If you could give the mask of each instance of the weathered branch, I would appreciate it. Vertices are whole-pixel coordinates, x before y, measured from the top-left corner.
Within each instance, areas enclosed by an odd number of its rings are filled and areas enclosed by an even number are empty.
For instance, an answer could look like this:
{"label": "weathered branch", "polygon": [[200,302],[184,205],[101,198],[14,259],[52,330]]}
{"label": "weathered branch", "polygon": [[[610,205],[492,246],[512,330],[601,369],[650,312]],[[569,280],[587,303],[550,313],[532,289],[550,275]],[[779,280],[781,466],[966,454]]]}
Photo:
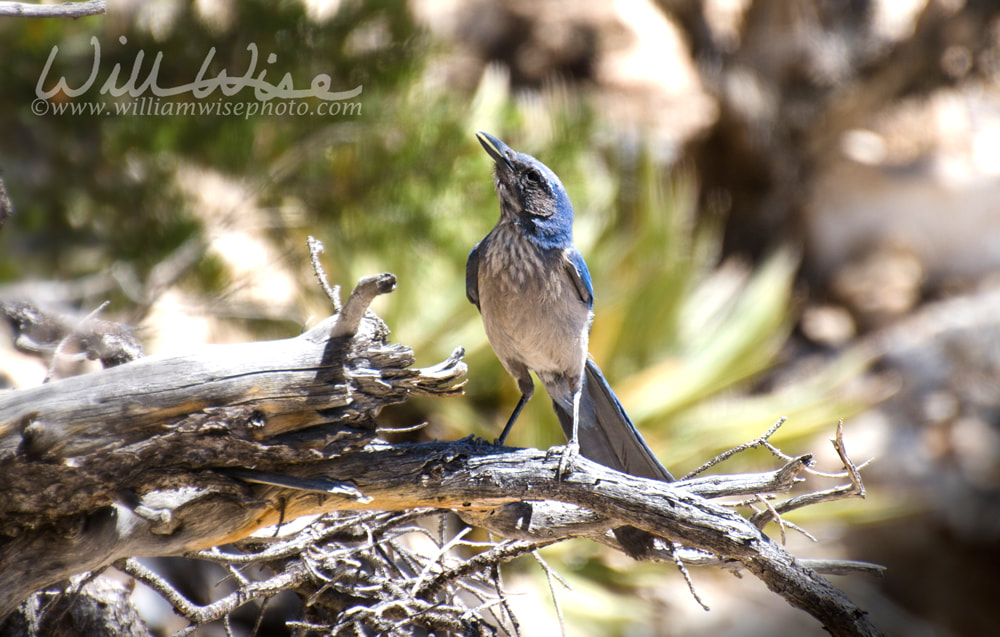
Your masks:
{"label": "weathered branch", "polygon": [[8,301],[0,298],[0,316],[8,321],[16,331],[16,345],[23,350],[55,356],[67,342],[72,342],[88,359],[99,359],[107,368],[142,357],[142,346],[135,337],[135,330],[121,324],[103,320],[90,315],[78,316],[45,309],[36,304],[22,301]]}
{"label": "weathered branch", "polygon": [[[517,541],[476,561],[418,574],[406,602],[386,596],[366,616],[375,621],[406,609],[434,614],[436,626],[449,627],[466,611],[433,597],[446,582],[451,587],[467,569],[487,568],[509,557],[567,537],[587,537],[618,547],[610,529],[629,524],[659,537],[653,557],[672,563],[713,563],[749,570],[794,605],[810,612],[834,635],[878,635],[862,611],[822,577],[772,542],[748,519],[708,498],[788,491],[811,462],[810,456],[795,458],[773,472],[743,476],[704,476],[669,484],[626,475],[580,458],[562,480],[556,479],[560,457],[536,450],[499,448],[479,440],[392,445],[376,439],[374,417],[382,407],[415,394],[445,395],[459,392],[465,368],[460,350],[438,366],[412,370],[413,354],[408,348],[387,343],[388,328],[366,308],[374,296],[394,289],[394,276],[364,278],[338,313],[296,338],[248,344],[207,346],[191,352],[144,358],[102,371],[0,395],[0,481],[6,492],[0,504],[0,577],[11,585],[0,588],[0,617],[8,613],[30,593],[74,574],[118,564],[134,571],[124,560],[133,556],[183,555],[246,538],[258,530],[308,515],[340,511],[454,510],[468,521]],[[270,584],[242,591],[264,597],[274,586],[316,581],[318,571],[304,563],[287,565]],[[246,599],[238,594],[207,607],[180,608],[193,621],[214,617]],[[503,602],[501,598],[483,598],[484,609]],[[378,585],[392,587],[392,577]],[[850,568],[841,562],[828,568]]]}
{"label": "weathered branch", "polygon": [[39,18],[52,17],[77,19],[78,18],[106,13],[106,0],[88,0],[83,2],[68,2],[56,5],[45,5],[16,2],[0,2],[0,17],[20,17]]}
{"label": "weathered branch", "polygon": [[[284,472],[364,446],[375,437],[374,417],[383,406],[402,401],[411,394],[458,394],[465,369],[461,349],[439,366],[412,370],[413,351],[388,342],[385,324],[364,309],[373,296],[391,288],[391,274],[365,281],[352,297],[346,326],[336,314],[297,338],[245,344],[208,346],[189,353],[148,357],[94,374],[76,376],[24,390],[0,393],[0,482],[5,488],[0,508],[0,571],[19,583],[0,590],[0,616],[29,592],[74,573],[99,568],[123,556],[176,554],[226,543],[259,527],[266,511],[276,511],[276,502],[260,503],[245,471],[256,471],[254,482],[294,484],[314,492],[322,479],[330,498],[334,484],[318,473],[305,483]],[[340,329],[348,336],[330,336]]]}
{"label": "weathered branch", "polygon": [[[459,511],[481,511],[508,504],[544,500],[562,501],[589,509],[605,519],[603,528],[627,522],[672,542],[676,542],[737,561],[793,604],[815,615],[834,634],[878,634],[858,608],[818,574],[796,563],[794,558],[762,534],[743,517],[689,493],[683,487],[624,475],[581,458],[569,476],[557,482],[558,457],[547,457],[543,451],[496,448],[477,441],[396,445],[373,441],[363,449],[332,459],[300,466],[299,477],[350,481],[372,501],[367,504],[272,486],[236,489],[230,484],[226,490],[233,502],[220,503],[209,488],[182,501],[163,500],[159,503],[171,525],[120,508],[116,511],[120,527],[127,516],[131,532],[117,534],[115,559],[133,553],[140,546],[161,554],[180,554],[204,546],[204,527],[195,520],[229,518],[230,542],[264,525],[277,523],[283,505],[286,518],[326,511],[364,508],[395,510],[423,507],[449,508]],[[78,541],[65,546],[64,555],[79,555]],[[68,568],[97,568],[97,564],[77,564]],[[594,526],[585,528],[583,535],[593,533]],[[152,545],[149,538],[159,535],[158,542]],[[35,554],[32,560],[44,559],[44,554]]]}

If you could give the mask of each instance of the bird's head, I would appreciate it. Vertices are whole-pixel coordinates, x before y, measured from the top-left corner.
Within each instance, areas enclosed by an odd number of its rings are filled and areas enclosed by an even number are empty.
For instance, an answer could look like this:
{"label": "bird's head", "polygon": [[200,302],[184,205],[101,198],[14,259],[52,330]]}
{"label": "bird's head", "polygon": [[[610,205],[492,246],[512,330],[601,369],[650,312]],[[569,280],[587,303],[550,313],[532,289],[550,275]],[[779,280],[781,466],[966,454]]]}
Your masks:
{"label": "bird's head", "polygon": [[513,222],[527,234],[528,238],[544,248],[564,248],[572,243],[573,208],[565,189],[557,175],[540,161],[529,155],[516,152],[494,136],[481,131],[477,135],[477,139],[495,162],[494,179],[496,193],[500,203],[501,217]]}

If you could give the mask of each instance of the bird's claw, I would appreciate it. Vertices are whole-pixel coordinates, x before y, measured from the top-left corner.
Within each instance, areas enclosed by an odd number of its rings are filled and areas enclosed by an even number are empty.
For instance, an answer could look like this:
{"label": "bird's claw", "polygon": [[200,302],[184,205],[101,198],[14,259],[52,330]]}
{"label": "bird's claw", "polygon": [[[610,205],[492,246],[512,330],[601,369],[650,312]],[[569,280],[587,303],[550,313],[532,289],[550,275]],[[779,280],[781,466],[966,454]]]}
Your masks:
{"label": "bird's claw", "polygon": [[575,440],[570,440],[566,445],[559,447],[554,447],[549,450],[549,454],[557,452],[561,454],[556,476],[557,480],[561,480],[572,472],[573,466],[580,452],[579,442]]}

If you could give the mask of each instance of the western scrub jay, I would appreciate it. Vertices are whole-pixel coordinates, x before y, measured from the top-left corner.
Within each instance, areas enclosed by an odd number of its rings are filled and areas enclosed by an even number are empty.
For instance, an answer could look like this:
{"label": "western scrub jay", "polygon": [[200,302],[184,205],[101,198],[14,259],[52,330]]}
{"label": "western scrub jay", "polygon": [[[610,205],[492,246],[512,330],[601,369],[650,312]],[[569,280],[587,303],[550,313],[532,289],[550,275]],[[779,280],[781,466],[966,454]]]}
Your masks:
{"label": "western scrub jay", "polygon": [[522,395],[496,443],[502,445],[535,387],[529,373],[533,371],[546,388],[568,442],[569,459],[576,453],[606,466],[641,477],[673,482],[673,477],[656,458],[628,416],[595,362],[588,357],[588,342],[592,319],[593,289],[586,262],[574,246],[572,234],[574,210],[560,179],[546,166],[532,156],[516,152],[492,135],[480,131],[476,137],[495,163],[494,182],[501,215],[493,230],[471,250],[466,269],[466,297],[480,310],[488,339],[500,362],[517,383]]}

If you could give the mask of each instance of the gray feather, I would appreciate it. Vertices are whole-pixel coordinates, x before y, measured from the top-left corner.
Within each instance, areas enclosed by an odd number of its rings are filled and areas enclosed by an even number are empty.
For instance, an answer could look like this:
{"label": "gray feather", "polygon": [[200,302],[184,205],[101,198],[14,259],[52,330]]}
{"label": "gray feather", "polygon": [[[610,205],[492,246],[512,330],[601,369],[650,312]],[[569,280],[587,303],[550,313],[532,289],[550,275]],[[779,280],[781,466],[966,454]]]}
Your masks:
{"label": "gray feather", "polygon": [[[637,476],[671,482],[674,478],[655,456],[629,417],[594,361],[588,358],[586,363],[583,390],[581,399],[579,437],[581,455],[602,465]],[[565,434],[569,437],[572,431],[572,415],[558,403],[552,402]]]}

